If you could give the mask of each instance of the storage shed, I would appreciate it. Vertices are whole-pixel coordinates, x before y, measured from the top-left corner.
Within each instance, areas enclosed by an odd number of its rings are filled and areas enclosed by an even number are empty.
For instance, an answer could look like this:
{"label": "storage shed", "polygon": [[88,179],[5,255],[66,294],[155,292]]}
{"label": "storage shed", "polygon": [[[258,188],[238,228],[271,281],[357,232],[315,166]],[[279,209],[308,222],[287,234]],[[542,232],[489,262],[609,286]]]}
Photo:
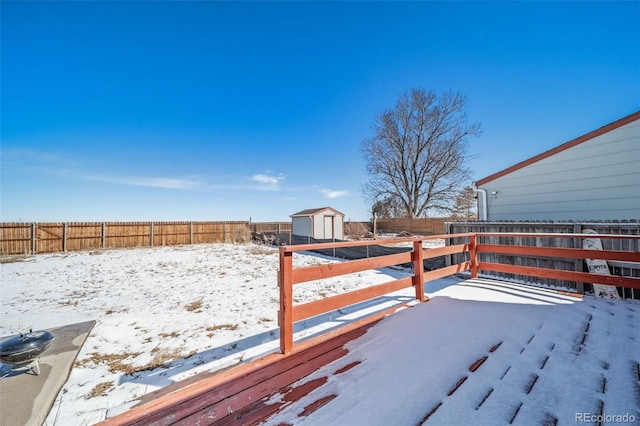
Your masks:
{"label": "storage shed", "polygon": [[571,220],[575,221],[594,220],[623,220],[640,218],[640,111],[634,113],[536,156],[477,181],[478,213],[480,220]]}
{"label": "storage shed", "polygon": [[300,236],[311,237],[317,239],[343,239],[343,228],[344,214],[330,207],[317,208],[304,210],[290,215],[292,219],[292,234]]}

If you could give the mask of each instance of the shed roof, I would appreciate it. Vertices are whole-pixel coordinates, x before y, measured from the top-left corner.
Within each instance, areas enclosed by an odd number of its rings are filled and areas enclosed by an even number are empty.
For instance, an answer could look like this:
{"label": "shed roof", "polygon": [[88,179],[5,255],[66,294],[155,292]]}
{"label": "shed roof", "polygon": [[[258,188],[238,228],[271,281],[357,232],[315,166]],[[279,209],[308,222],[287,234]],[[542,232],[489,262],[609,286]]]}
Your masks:
{"label": "shed roof", "polygon": [[293,214],[289,216],[292,217],[308,217],[313,216],[321,212],[326,210],[330,210],[332,211],[338,215],[345,216],[345,214],[338,211],[330,207],[323,207],[321,208],[315,208],[303,210]]}
{"label": "shed roof", "polygon": [[625,117],[597,129],[556,147],[514,165],[477,181],[476,186],[480,186],[518,170],[563,151],[590,140],[605,133],[609,132],[639,119],[640,119],[640,110]]}

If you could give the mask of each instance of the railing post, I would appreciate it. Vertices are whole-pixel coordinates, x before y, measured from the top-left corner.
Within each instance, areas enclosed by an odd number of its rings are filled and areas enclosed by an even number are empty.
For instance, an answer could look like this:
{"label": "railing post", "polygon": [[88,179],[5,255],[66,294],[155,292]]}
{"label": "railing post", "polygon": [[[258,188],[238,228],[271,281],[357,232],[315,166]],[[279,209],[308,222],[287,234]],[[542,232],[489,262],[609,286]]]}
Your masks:
{"label": "railing post", "polygon": [[478,267],[477,244],[477,236],[474,232],[474,234],[470,235],[469,246],[470,262],[470,266],[471,278],[478,278]]}
{"label": "railing post", "polygon": [[293,317],[292,312],[293,308],[292,273],[293,270],[292,261],[293,252],[286,251],[286,246],[279,247],[279,261],[278,282],[280,293],[280,309],[278,315],[278,319],[280,330],[280,349],[282,354],[287,354],[291,352],[293,348]]}
{"label": "railing post", "polygon": [[[575,259],[575,268],[576,272],[585,272],[584,262],[583,259]],[[585,294],[584,289],[584,283],[580,282],[576,282],[576,292],[580,294]],[[582,234],[582,226],[579,222],[574,224],[573,233],[576,234]],[[582,248],[582,238],[576,238],[572,241],[574,241],[574,248]]]}
{"label": "railing post", "polygon": [[416,298],[422,302],[429,300],[425,295],[424,290],[424,273],[423,250],[423,240],[414,240],[413,245],[412,259],[413,263],[414,272],[413,279],[412,279],[416,294]]}
{"label": "railing post", "polygon": [[[445,266],[448,266],[447,267],[452,265],[452,256],[454,256],[450,254],[445,256]],[[445,234],[449,235],[450,233],[451,235],[451,223],[449,222],[445,222]],[[444,239],[445,243],[445,246],[448,246],[452,244],[452,243],[450,238],[446,238]]]}

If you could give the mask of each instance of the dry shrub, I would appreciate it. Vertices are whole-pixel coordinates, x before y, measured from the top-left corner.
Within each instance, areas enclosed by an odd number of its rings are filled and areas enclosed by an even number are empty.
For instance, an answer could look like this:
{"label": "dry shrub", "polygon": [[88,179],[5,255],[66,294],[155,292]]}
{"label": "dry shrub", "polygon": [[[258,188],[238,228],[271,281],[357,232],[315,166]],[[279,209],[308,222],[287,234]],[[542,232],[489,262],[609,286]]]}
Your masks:
{"label": "dry shrub", "polygon": [[235,331],[240,327],[236,324],[223,324],[221,325],[211,326],[206,328],[207,333],[207,337],[211,338],[215,335],[214,331],[225,330]]}
{"label": "dry shrub", "polygon": [[153,360],[143,366],[135,367],[132,372],[125,374],[131,374],[144,371],[149,371],[153,370],[157,368],[166,368],[169,366],[170,362],[176,359],[181,358],[181,351],[178,349],[164,349],[157,351],[157,352]]}
{"label": "dry shrub", "polygon": [[346,222],[343,224],[344,228],[344,232],[345,236],[347,236],[351,239],[355,240],[359,240],[364,238],[370,234],[369,228],[362,222]]}
{"label": "dry shrub", "polygon": [[160,337],[165,338],[174,338],[180,336],[180,333],[176,331],[174,331],[170,333],[160,333]]}
{"label": "dry shrub", "polygon": [[75,367],[83,367],[90,363],[95,364],[106,363],[109,367],[109,371],[112,373],[123,372],[128,375],[135,368],[129,364],[126,364],[121,361],[131,358],[135,358],[143,352],[137,352],[133,353],[129,352],[120,354],[100,354],[95,352],[90,354],[89,358],[84,359],[75,363]]}
{"label": "dry shrub", "polygon": [[220,325],[212,326],[206,328],[206,331],[212,332],[214,331],[223,330],[227,330],[234,331],[238,329],[240,327],[236,324],[224,324]]}
{"label": "dry shrub", "polygon": [[[135,366],[122,361],[130,358],[134,358],[141,354],[141,352],[135,353],[113,354],[104,354],[92,353],[89,358],[76,362],[76,366],[82,367],[89,363],[97,364],[106,363],[109,367],[110,373],[122,373],[129,375],[144,371],[149,371],[158,368],[166,368],[172,360],[182,358],[181,349],[156,349],[154,358],[147,364],[140,366]],[[109,388],[109,383],[101,383],[92,390],[89,397],[100,396],[104,395]],[[186,357],[193,356],[196,352],[192,350]]]}

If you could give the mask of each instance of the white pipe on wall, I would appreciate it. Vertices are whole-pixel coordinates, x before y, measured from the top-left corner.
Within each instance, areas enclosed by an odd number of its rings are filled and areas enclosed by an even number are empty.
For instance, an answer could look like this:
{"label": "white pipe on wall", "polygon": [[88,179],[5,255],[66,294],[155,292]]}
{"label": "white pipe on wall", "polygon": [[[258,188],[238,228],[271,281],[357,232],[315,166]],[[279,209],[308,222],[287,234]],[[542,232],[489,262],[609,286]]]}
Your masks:
{"label": "white pipe on wall", "polygon": [[479,220],[483,221],[487,221],[488,213],[487,198],[487,194],[486,190],[481,188],[476,188],[475,183],[473,188],[476,193],[477,194],[481,194],[482,198],[481,203],[482,209],[478,209],[480,214]]}

